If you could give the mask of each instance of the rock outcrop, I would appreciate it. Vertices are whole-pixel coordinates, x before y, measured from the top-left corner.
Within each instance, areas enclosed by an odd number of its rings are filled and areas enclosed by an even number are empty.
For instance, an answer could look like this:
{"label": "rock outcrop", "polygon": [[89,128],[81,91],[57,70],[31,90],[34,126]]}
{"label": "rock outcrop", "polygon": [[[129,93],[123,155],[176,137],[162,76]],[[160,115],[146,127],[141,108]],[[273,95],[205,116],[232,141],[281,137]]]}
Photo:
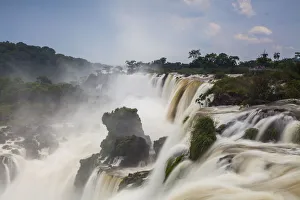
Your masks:
{"label": "rock outcrop", "polygon": [[139,172],[133,173],[133,174],[131,173],[122,180],[119,186],[119,190],[128,189],[130,189],[138,187],[142,185],[145,181],[149,175],[150,173],[150,171],[141,171]]}
{"label": "rock outcrop", "polygon": [[106,164],[111,164],[115,158],[122,157],[122,162],[121,160],[120,166],[127,167],[134,167],[138,165],[142,161],[147,161],[149,154],[149,150],[151,143],[150,137],[145,135],[143,130],[141,121],[137,113],[137,109],[133,109],[124,107],[122,108],[116,108],[113,112],[109,113],[105,113],[102,118],[103,124],[107,126],[108,133],[107,137],[101,142],[101,150],[100,154],[102,158],[106,158]]}
{"label": "rock outcrop", "polygon": [[167,138],[168,137],[162,137],[158,139],[159,140],[154,141],[153,148],[155,152],[156,156],[157,157],[159,153]]}

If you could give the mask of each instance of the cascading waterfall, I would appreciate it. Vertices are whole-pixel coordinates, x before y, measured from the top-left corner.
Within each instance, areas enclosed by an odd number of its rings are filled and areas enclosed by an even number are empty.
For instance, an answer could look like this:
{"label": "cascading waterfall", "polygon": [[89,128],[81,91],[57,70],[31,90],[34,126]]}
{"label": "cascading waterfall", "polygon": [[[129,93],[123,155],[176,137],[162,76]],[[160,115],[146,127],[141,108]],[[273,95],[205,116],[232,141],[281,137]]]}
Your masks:
{"label": "cascading waterfall", "polygon": [[[145,133],[156,139],[167,134],[168,137],[155,164],[151,173],[143,187],[132,190],[123,190],[118,193],[120,181],[128,172],[122,171],[121,175],[95,169],[86,184],[80,197],[74,197],[73,185],[75,176],[79,166],[79,160],[99,151],[99,144],[106,135],[106,131],[101,127],[97,133],[85,133],[78,136],[70,134],[66,142],[62,143],[57,151],[41,160],[25,160],[21,156],[11,155],[13,163],[23,163],[18,169],[18,174],[13,181],[11,174],[11,167],[7,159],[1,158],[5,173],[9,175],[5,177],[5,184],[0,200],[33,200],[69,200],[73,199],[90,200],[183,200],[211,200],[228,199],[251,200],[295,200],[300,198],[300,163],[299,159],[300,151],[299,145],[295,144],[300,142],[300,122],[292,115],[288,113],[278,113],[268,114],[263,108],[250,108],[246,110],[240,110],[236,106],[206,108],[208,101],[204,100],[197,103],[196,99],[210,89],[214,85],[199,77],[184,77],[176,74],[147,76],[139,74],[130,76],[120,75],[113,77],[106,94],[111,100],[99,113],[105,112],[121,106],[136,107],[139,111]],[[190,125],[194,118],[206,114],[210,115],[214,119],[218,126],[225,125],[224,129],[212,147],[196,162],[186,160],[178,165],[164,183],[166,164],[169,158],[188,150]],[[277,140],[266,143],[259,142],[265,139],[265,133],[273,127],[279,127]],[[246,140],[242,139],[248,128],[257,128],[259,132],[255,141]],[[166,123],[165,118],[170,121],[175,124]],[[100,114],[95,117],[100,122]],[[14,158],[20,158],[17,162]],[[132,171],[142,170],[138,168]]]}

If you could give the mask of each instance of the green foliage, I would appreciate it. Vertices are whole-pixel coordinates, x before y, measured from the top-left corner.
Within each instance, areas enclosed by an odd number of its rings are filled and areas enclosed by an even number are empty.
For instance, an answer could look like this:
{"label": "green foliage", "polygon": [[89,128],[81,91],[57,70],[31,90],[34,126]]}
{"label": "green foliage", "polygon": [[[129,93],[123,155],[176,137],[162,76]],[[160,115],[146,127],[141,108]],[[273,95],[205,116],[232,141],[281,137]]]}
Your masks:
{"label": "green foliage", "polygon": [[30,82],[24,83],[21,79],[17,78],[14,79],[5,77],[1,78],[0,76],[0,121],[4,121],[6,122],[12,119],[14,114],[15,110],[20,110],[20,108],[26,108],[32,114],[35,112],[47,114],[54,113],[68,103],[78,103],[84,101],[84,95],[82,90],[78,86],[74,86],[70,84],[64,83],[54,84],[50,84],[51,81],[46,77],[37,82]]}
{"label": "green foliage", "polygon": [[174,158],[170,158],[167,162],[167,165],[165,171],[165,177],[164,182],[165,182],[171,173],[175,168],[179,164],[184,160],[185,156],[186,155],[181,155],[179,156]]}
{"label": "green foliage", "polygon": [[221,79],[227,77],[227,75],[223,72],[217,72],[214,77],[216,79]]}
{"label": "green foliage", "polygon": [[194,161],[196,160],[204,154],[211,146],[216,140],[216,136],[215,134],[216,132],[213,120],[209,117],[204,116],[206,117],[200,117],[196,120],[191,133],[191,134],[190,154],[189,158]]}
{"label": "green foliage", "polygon": [[277,71],[270,71],[268,72],[264,72],[257,74],[247,74],[243,76],[232,78],[234,77],[226,77],[216,82],[213,87],[202,96],[201,99],[205,99],[209,94],[214,94],[214,99],[211,105],[254,105],[267,103],[282,99],[295,98],[300,98],[300,80],[293,79],[289,74],[283,72]]}
{"label": "green foliage", "polygon": [[243,138],[243,139],[254,140],[255,140],[255,139],[259,132],[259,130],[255,128],[250,128],[246,130],[244,135]]}
{"label": "green foliage", "polygon": [[47,47],[43,47],[27,45],[21,42],[17,43],[4,42],[0,42],[0,76],[19,76],[26,77],[32,80],[36,77],[45,75],[56,81],[61,81],[63,77],[66,72],[75,71],[80,71],[93,68],[91,66],[104,66],[99,64],[93,64],[84,59],[79,58],[75,58],[56,53],[54,49]]}

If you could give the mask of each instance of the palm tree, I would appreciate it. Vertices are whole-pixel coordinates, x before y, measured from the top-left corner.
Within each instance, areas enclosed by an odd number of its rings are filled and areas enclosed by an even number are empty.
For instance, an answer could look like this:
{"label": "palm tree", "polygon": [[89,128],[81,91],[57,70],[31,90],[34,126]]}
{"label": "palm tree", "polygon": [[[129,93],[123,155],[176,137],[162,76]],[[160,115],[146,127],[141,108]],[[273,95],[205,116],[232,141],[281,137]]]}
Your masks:
{"label": "palm tree", "polygon": [[275,52],[273,57],[275,58],[273,59],[278,61],[280,57],[280,53],[279,52]]}

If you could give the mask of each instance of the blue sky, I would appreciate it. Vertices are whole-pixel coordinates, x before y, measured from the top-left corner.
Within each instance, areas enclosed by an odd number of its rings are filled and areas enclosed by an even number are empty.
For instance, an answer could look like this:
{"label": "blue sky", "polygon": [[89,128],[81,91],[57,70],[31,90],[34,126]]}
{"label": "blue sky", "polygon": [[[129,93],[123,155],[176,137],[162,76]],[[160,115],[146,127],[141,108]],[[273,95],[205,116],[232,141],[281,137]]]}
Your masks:
{"label": "blue sky", "polygon": [[140,61],[150,61],[165,56],[170,61],[176,61],[187,62],[188,52],[192,49],[200,49],[203,54],[213,52],[223,52],[233,55],[238,55],[244,60],[255,58],[266,49],[271,54],[276,51],[281,52],[282,57],[292,57],[295,51],[300,51],[300,41],[299,37],[300,29],[300,0],[150,0],[34,0],[0,0],[0,41],[24,42],[28,44],[53,47],[58,53],[84,58],[93,62],[99,62],[107,64],[123,64],[125,60],[134,59]]}

